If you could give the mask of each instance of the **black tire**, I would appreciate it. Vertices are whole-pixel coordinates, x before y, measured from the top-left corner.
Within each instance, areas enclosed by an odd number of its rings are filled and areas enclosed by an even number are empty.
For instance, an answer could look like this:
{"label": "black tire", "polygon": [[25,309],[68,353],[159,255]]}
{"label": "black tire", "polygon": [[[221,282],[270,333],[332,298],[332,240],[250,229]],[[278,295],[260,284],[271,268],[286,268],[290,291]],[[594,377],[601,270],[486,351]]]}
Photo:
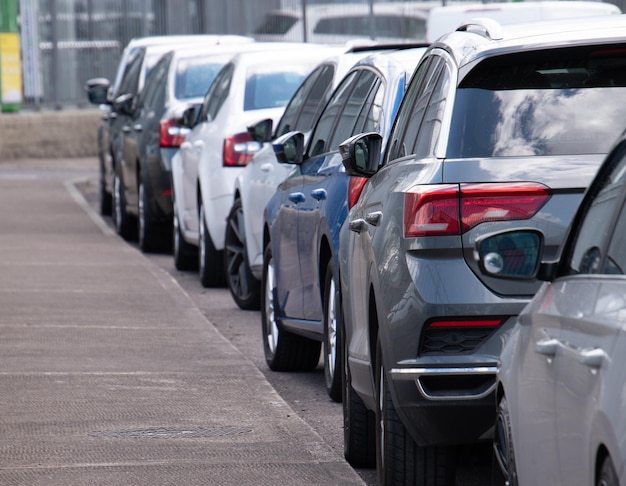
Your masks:
{"label": "black tire", "polygon": [[325,382],[328,395],[333,401],[340,402],[342,399],[342,388],[341,371],[342,361],[341,354],[342,352],[340,330],[341,316],[341,304],[339,288],[331,260],[327,265],[325,278],[323,298],[323,306],[324,318],[323,322],[324,330],[324,364]]}
{"label": "black tire", "polygon": [[184,238],[176,208],[176,203],[174,200],[173,230],[172,228],[173,238],[173,242],[172,242],[174,261],[176,269],[182,271],[198,270],[198,266],[199,260],[197,247],[188,243]]}
{"label": "black tire", "polygon": [[610,456],[606,456],[603,461],[600,469],[596,484],[598,486],[619,486],[619,481],[614,465]]}
{"label": "black tire", "polygon": [[494,468],[494,483],[506,484],[510,486],[518,486],[518,481],[513,442],[510,415],[507,398],[504,395],[499,402],[497,412],[494,443],[493,442],[494,454],[494,460],[497,464],[497,469]]}
{"label": "black tire", "polygon": [[134,240],[136,227],[132,223],[130,215],[126,212],[126,206],[122,192],[122,182],[117,170],[114,174],[113,212],[113,220],[117,234],[126,240]]}
{"label": "black tire", "polygon": [[138,223],[137,228],[139,248],[146,253],[165,251],[169,245],[169,238],[166,238],[165,232],[165,228],[157,222],[155,220],[151,207],[148,190],[142,176],[139,183],[138,194]]}
{"label": "black tire", "polygon": [[274,371],[309,371],[315,368],[319,362],[321,345],[319,341],[311,340],[282,330],[276,315],[277,309],[275,295],[275,277],[274,262],[270,245],[268,244],[264,253],[263,276],[261,284],[261,314],[264,352],[266,361],[270,369]]}
{"label": "black tire", "polygon": [[99,181],[99,206],[100,214],[104,216],[112,216],[113,201],[113,197],[111,193],[107,191],[103,163],[101,162]]}
{"label": "black tire", "polygon": [[342,351],[342,381],[343,389],[342,398],[344,441],[344,457],[353,468],[376,468],[376,418],[374,412],[367,409],[361,398],[354,390],[351,383],[351,378],[348,361],[347,343],[345,329],[343,322],[340,328]]}
{"label": "black tire", "polygon": [[225,260],[226,282],[234,301],[242,310],[258,310],[260,306],[260,282],[251,272],[247,256],[245,241],[244,217],[241,199],[235,199],[228,216],[225,234],[224,256]]}
{"label": "black tire", "polygon": [[199,274],[201,283],[205,288],[216,287],[224,287],[226,283],[225,278],[224,261],[223,252],[216,250],[212,242],[207,225],[206,226],[204,205],[200,202],[199,219]]}
{"label": "black tire", "polygon": [[433,446],[419,447],[408,432],[397,414],[390,389],[388,377],[383,364],[381,349],[379,344],[376,358],[377,384],[376,439],[377,473],[379,486],[403,485],[424,486],[451,486],[455,485],[456,459],[456,448],[452,446]]}

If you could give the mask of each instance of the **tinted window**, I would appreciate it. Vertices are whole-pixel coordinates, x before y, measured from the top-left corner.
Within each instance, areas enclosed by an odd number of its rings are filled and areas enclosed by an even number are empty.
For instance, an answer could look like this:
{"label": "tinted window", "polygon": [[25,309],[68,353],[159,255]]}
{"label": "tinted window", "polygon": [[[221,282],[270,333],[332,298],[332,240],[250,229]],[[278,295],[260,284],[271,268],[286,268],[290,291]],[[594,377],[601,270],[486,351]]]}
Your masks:
{"label": "tinted window", "polygon": [[267,14],[263,23],[257,27],[254,34],[285,34],[298,20],[298,18],[290,15],[272,14]]}
{"label": "tinted window", "polygon": [[419,66],[410,83],[399,111],[396,123],[390,137],[390,149],[388,157],[389,161],[413,154],[418,138],[418,132],[423,121],[431,97],[445,64],[444,60],[433,55]]}
{"label": "tinted window", "polygon": [[327,101],[332,87],[335,69],[334,65],[322,65],[312,72],[310,76],[306,79],[293,96],[282,117],[276,130],[276,137],[293,130],[306,132],[311,129],[319,113]]}
{"label": "tinted window", "polygon": [[[569,261],[569,272],[574,273],[615,273],[615,265],[609,263],[606,267],[603,263],[608,241],[615,225],[615,212],[623,207],[624,193],[626,186],[626,149],[622,148],[618,164],[609,173],[598,187],[589,205],[583,208],[585,212],[583,221],[573,235],[574,243]],[[616,235],[612,242],[610,252],[614,262],[622,269],[626,268],[623,264],[626,260],[626,247],[617,247],[625,242],[626,234],[626,218],[622,217],[617,226]]]}
{"label": "tinted window", "polygon": [[291,70],[285,70],[281,72],[273,71],[265,71],[261,70],[248,72],[246,78],[244,105],[244,111],[281,107],[285,106],[310,70],[308,67],[295,67]]}
{"label": "tinted window", "polygon": [[234,70],[234,66],[232,64],[228,64],[220,71],[211,85],[205,96],[201,110],[199,114],[198,120],[203,121],[214,118],[228,96]]}
{"label": "tinted window", "polygon": [[588,154],[602,154],[607,152],[623,128],[623,107],[626,102],[626,60],[622,45],[598,48],[573,48],[544,51],[539,57],[536,53],[501,56],[484,61],[465,77],[457,90],[447,153],[448,157],[477,157]]}
{"label": "tinted window", "polygon": [[399,15],[379,15],[374,16],[373,33],[372,30],[371,17],[367,14],[362,15],[331,17],[320,19],[314,29],[314,33],[319,34],[329,34],[368,37],[408,37],[421,39],[425,37],[425,19]]}
{"label": "tinted window", "polygon": [[155,111],[155,116],[159,118],[164,111],[166,90],[166,79],[173,53],[164,56],[157,64],[151,72],[142,91],[140,104],[142,108],[146,108]]}
{"label": "tinted window", "polygon": [[117,93],[114,93],[114,99],[123,94],[137,94],[142,65],[145,53],[145,50],[137,50],[131,57],[126,67]]}
{"label": "tinted window", "polygon": [[225,64],[225,62],[218,62],[207,59],[182,59],[177,62],[176,68],[174,92],[177,99],[186,99],[202,97],[207,93],[208,89],[220,70]]}

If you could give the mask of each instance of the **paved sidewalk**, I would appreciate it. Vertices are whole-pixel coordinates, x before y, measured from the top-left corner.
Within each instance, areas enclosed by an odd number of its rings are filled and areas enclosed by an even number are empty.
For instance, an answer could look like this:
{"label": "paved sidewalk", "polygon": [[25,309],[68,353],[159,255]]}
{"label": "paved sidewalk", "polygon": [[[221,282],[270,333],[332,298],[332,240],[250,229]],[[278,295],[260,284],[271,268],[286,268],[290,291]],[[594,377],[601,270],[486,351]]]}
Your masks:
{"label": "paved sidewalk", "polygon": [[113,233],[84,202],[74,183],[95,174],[95,158],[31,163],[0,163],[0,398],[0,485],[125,485],[364,485],[358,475],[285,403],[264,378],[260,371],[210,324],[173,279]]}

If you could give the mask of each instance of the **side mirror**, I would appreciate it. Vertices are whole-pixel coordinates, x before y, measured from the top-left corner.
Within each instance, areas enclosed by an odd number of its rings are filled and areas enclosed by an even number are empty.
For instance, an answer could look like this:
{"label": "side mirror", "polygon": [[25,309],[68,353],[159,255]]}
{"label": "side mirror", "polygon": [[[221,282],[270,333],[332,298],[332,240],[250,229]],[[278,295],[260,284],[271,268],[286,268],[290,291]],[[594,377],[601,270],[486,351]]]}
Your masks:
{"label": "side mirror", "polygon": [[110,81],[106,78],[92,78],[87,81],[85,85],[85,89],[90,103],[98,105],[105,104],[109,104],[108,95],[108,91],[110,87]]}
{"label": "side mirror", "polygon": [[130,94],[123,94],[114,100],[113,105],[115,111],[123,114],[129,116],[133,114],[134,108],[134,103],[135,99],[134,95]]}
{"label": "side mirror", "polygon": [[295,164],[299,165],[303,163],[304,157],[305,136],[302,132],[292,131],[294,132],[289,132],[282,136],[277,138],[272,144],[273,149],[278,161],[281,163]]}
{"label": "side mirror", "polygon": [[339,145],[339,150],[346,173],[353,176],[366,177],[370,177],[378,171],[383,140],[381,134],[374,132],[370,132],[363,134],[358,134],[346,140]]}
{"label": "side mirror", "polygon": [[184,110],[180,118],[181,120],[180,122],[181,126],[191,129],[197,123],[198,115],[200,111],[202,104],[191,104]]}
{"label": "side mirror", "polygon": [[273,119],[265,119],[255,124],[248,127],[247,128],[248,133],[253,140],[262,144],[266,142],[270,142],[271,140],[273,129]]}
{"label": "side mirror", "polygon": [[492,277],[525,280],[536,279],[540,266],[544,238],[542,233],[534,229],[523,229],[519,230],[510,230],[481,238],[476,241],[474,253],[474,257],[478,263],[481,270],[484,274]]}

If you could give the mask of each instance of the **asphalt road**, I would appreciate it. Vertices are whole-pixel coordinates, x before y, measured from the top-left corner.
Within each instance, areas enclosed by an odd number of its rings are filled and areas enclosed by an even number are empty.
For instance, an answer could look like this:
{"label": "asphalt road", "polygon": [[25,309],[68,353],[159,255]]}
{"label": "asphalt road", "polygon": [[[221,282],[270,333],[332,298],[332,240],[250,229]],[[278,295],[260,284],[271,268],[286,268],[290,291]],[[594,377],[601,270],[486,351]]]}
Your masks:
{"label": "asphalt road", "polygon": [[[203,289],[196,272],[182,272],[175,269],[172,256],[168,254],[147,254],[143,255],[157,266],[172,276],[206,318],[216,327],[218,331],[254,364],[292,410],[316,431],[338,456],[343,456],[342,408],[340,403],[333,402],[328,396],[325,390],[323,370],[321,364],[312,372],[288,373],[273,372],[266,366],[261,339],[261,319],[258,311],[243,311],[236,306],[227,288],[213,289]],[[457,486],[485,486],[491,484],[490,444],[461,448],[457,478]],[[95,173],[93,178],[89,178],[77,186],[93,210],[97,213],[97,179]],[[361,469],[356,471],[367,485],[377,485],[375,470]],[[103,222],[113,229],[110,218],[103,217]],[[130,246],[139,250],[135,242],[126,242]]]}

